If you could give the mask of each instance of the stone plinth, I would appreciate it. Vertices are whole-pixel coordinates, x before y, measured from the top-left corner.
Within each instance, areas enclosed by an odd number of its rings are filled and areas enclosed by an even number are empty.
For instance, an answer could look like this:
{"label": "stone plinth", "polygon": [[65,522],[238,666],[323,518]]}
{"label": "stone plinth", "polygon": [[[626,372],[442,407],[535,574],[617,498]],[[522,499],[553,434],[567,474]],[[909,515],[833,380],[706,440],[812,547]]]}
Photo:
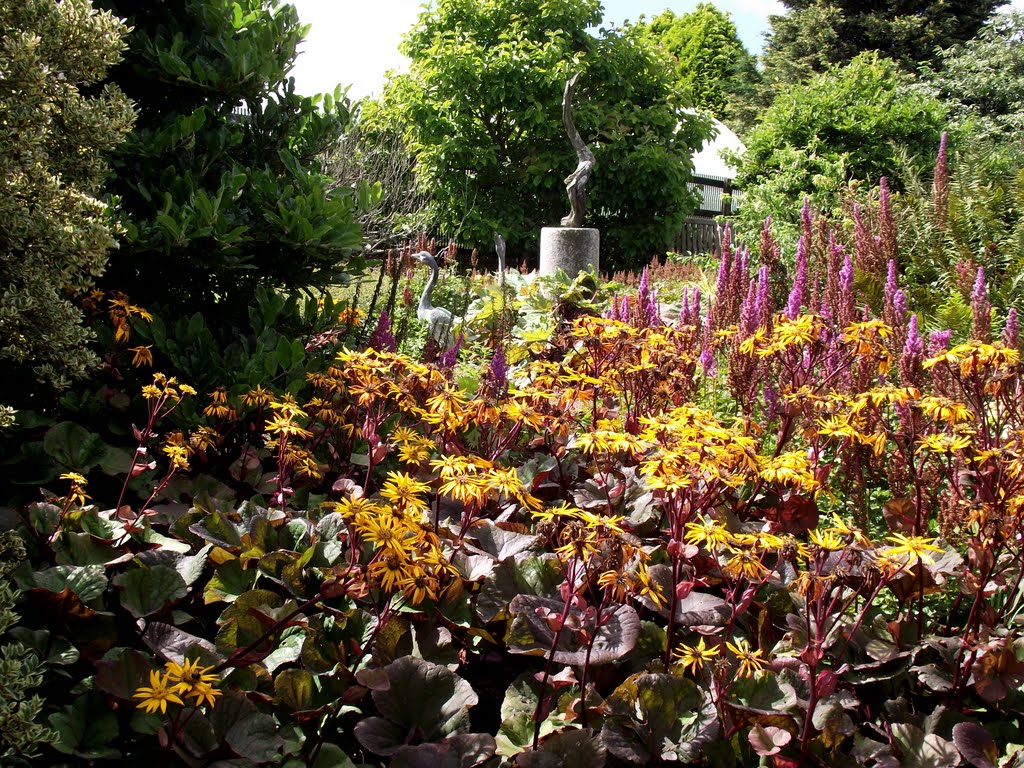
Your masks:
{"label": "stone plinth", "polygon": [[540,248],[540,261],[539,272],[541,276],[554,274],[560,267],[570,278],[575,278],[580,271],[588,271],[596,275],[599,274],[599,253],[600,241],[599,230],[591,228],[546,227],[541,229]]}

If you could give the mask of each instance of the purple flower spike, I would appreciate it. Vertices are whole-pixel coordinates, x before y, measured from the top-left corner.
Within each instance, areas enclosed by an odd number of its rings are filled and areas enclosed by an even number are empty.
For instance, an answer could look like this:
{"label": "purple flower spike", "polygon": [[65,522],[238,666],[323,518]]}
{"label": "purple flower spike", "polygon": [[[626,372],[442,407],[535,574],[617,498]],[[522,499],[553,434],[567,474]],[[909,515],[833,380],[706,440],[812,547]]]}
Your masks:
{"label": "purple flower spike", "polygon": [[951,329],[940,331],[934,331],[930,333],[929,340],[928,355],[931,357],[935,356],[948,349],[952,333]]}
{"label": "purple flower spike", "polygon": [[971,305],[973,318],[972,337],[978,340],[988,341],[991,333],[991,306],[988,300],[987,284],[983,265],[979,266],[971,297]]}
{"label": "purple flower spike", "polygon": [[803,246],[804,242],[802,238],[798,246],[797,254],[796,273],[793,285],[789,296],[786,313],[789,319],[795,319],[800,313],[807,291],[807,269],[806,250]]}
{"label": "purple flower spike", "polygon": [[381,313],[376,327],[368,342],[369,347],[375,350],[381,351],[394,352],[397,350],[397,343],[391,331],[391,325],[388,313],[386,311]]}
{"label": "purple flower spike", "polygon": [[771,318],[773,311],[770,286],[770,271],[768,265],[763,265],[758,270],[756,310],[757,327],[767,326]]}
{"label": "purple flower spike", "polygon": [[917,315],[913,314],[910,318],[907,330],[907,335],[900,364],[901,377],[904,384],[912,384],[918,380],[924,355],[924,342],[919,332]]}
{"label": "purple flower spike", "polygon": [[499,344],[496,349],[488,369],[488,381],[497,393],[503,393],[507,389],[508,383],[508,375],[509,367],[502,348]]}
{"label": "purple flower spike", "polygon": [[1016,308],[1011,307],[1008,312],[1002,336],[1002,341],[1006,346],[1014,349],[1018,349],[1020,345],[1018,314]]}
{"label": "purple flower spike", "polygon": [[705,324],[702,341],[702,350],[698,361],[705,376],[714,377],[717,375],[717,370],[711,340],[711,331],[710,324]]}
{"label": "purple flower spike", "polygon": [[898,289],[895,293],[893,299],[895,326],[902,326],[908,314],[908,303],[906,295],[902,289]]}
{"label": "purple flower spike", "polygon": [[461,347],[465,340],[465,335],[460,333],[452,347],[443,354],[438,362],[439,367],[443,369],[450,369],[454,368]]}

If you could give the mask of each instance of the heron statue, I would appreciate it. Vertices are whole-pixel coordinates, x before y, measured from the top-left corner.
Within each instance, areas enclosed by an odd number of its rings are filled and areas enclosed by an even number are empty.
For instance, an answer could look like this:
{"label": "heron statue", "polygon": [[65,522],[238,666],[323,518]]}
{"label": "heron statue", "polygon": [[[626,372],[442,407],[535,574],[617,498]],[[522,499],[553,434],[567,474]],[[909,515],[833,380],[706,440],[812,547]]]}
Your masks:
{"label": "heron statue", "polygon": [[445,349],[451,346],[453,342],[453,335],[454,315],[445,308],[432,306],[432,293],[438,279],[439,269],[435,258],[427,250],[413,254],[412,258],[430,267],[431,275],[423,291],[417,311],[417,317],[427,324],[429,333],[436,343]]}

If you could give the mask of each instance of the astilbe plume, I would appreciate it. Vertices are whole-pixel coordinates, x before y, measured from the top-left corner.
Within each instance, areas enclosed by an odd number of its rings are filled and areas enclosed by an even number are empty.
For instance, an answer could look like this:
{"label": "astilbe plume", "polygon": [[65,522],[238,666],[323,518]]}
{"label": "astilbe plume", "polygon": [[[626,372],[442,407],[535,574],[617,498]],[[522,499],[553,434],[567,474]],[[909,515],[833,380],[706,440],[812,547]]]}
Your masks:
{"label": "astilbe plume", "polygon": [[771,289],[771,271],[769,265],[762,265],[758,272],[756,307],[756,327],[764,327],[770,330],[772,317],[774,313],[774,306]]}
{"label": "astilbe plume", "polygon": [[904,290],[899,289],[895,292],[893,301],[895,322],[897,327],[902,327],[906,320],[908,315],[908,301],[907,296]]}
{"label": "astilbe plume", "polygon": [[808,253],[812,243],[813,233],[814,215],[810,205],[809,197],[804,196],[801,211],[801,233],[800,237],[804,242],[804,246]]}
{"label": "astilbe plume", "polygon": [[494,354],[488,368],[485,382],[498,398],[502,397],[507,393],[508,385],[508,376],[509,368],[505,354],[501,345],[497,345]]}
{"label": "astilbe plume", "polygon": [[915,385],[921,383],[922,366],[924,355],[924,341],[919,332],[917,314],[912,314],[908,323],[906,337],[900,360],[900,372],[901,380],[904,385]]}
{"label": "astilbe plume", "polygon": [[944,131],[941,136],[939,149],[933,175],[933,211],[935,225],[940,229],[944,229],[948,218],[950,185],[950,177],[947,153],[947,145],[948,135]]}
{"label": "astilbe plume", "polygon": [[698,362],[705,377],[715,377],[717,374],[717,369],[714,352],[712,338],[712,331],[711,322],[704,323],[701,345],[701,353]]}
{"label": "astilbe plume", "polygon": [[394,352],[397,350],[397,344],[392,332],[390,318],[387,312],[383,311],[379,317],[377,325],[368,342],[369,347],[375,350],[381,351]]}
{"label": "astilbe plume", "polygon": [[948,349],[952,335],[952,329],[932,331],[929,336],[928,356],[933,357]]}
{"label": "astilbe plume", "polygon": [[839,298],[836,317],[840,327],[845,327],[853,322],[856,314],[854,292],[854,269],[852,260],[849,254],[845,254],[843,264],[839,272],[838,280]]}
{"label": "astilbe plume", "polygon": [[989,341],[991,332],[991,305],[988,300],[988,293],[984,267],[979,266],[973,289],[971,295],[972,323],[972,338],[982,341]]}
{"label": "astilbe plume", "polygon": [[895,260],[891,259],[888,262],[887,273],[883,296],[883,305],[882,318],[889,326],[897,326],[894,300],[895,294],[899,288],[898,283],[897,268]]}
{"label": "astilbe plume", "polygon": [[898,237],[892,209],[891,198],[887,178],[882,176],[879,183],[879,234],[882,257],[887,261],[895,261],[898,257]]}
{"label": "astilbe plume", "polygon": [[1018,314],[1016,308],[1012,307],[1008,310],[1007,316],[1002,335],[1002,341],[1008,347],[1014,349],[1018,349],[1020,345]]}
{"label": "astilbe plume", "polygon": [[801,236],[798,245],[796,259],[796,272],[787,305],[786,314],[789,319],[794,319],[799,315],[807,295],[807,261],[806,252],[808,240]]}
{"label": "astilbe plume", "polygon": [[651,286],[648,268],[644,266],[637,295],[638,312],[637,323],[638,327],[649,327],[661,324],[660,312],[654,289]]}
{"label": "astilbe plume", "polygon": [[854,245],[857,262],[865,270],[873,258],[872,240],[870,231],[864,220],[862,209],[859,203],[854,203],[853,208],[854,234]]}
{"label": "astilbe plume", "polygon": [[443,369],[450,370],[454,368],[458,355],[465,340],[465,333],[460,333],[452,346],[443,353],[438,362],[438,366]]}
{"label": "astilbe plume", "polygon": [[768,268],[769,280],[769,288],[773,305],[778,306],[785,300],[787,284],[786,277],[786,270],[782,261],[781,248],[771,232],[772,217],[770,216],[765,219],[760,237],[759,246],[760,263]]}

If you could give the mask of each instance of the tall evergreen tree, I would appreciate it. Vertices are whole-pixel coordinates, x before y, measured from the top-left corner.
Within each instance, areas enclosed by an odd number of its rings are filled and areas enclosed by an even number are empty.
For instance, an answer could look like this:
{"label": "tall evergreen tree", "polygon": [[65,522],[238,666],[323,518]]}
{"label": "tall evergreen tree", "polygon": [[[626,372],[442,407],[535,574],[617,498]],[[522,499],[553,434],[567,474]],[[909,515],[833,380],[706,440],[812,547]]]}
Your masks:
{"label": "tall evergreen tree", "polygon": [[766,79],[776,83],[789,84],[803,81],[813,74],[826,71],[830,66],[845,64],[863,51],[875,51],[896,61],[902,68],[912,72],[920,64],[937,62],[939,50],[972,38],[1005,0],[887,0],[781,0],[788,10],[788,14],[771,16],[764,61]]}
{"label": "tall evergreen tree", "polygon": [[256,285],[301,286],[329,280],[335,269],[361,242],[353,216],[355,203],[350,189],[332,189],[319,168],[318,156],[338,138],[350,121],[350,103],[339,95],[318,100],[297,95],[288,76],[305,31],[294,8],[272,0],[105,0],[106,6],[134,27],[124,61],[111,77],[138,105],[139,117],[136,129],[116,159],[110,190],[119,197],[128,234],[112,262],[108,283],[142,302],[183,306],[222,318],[242,317]]}

